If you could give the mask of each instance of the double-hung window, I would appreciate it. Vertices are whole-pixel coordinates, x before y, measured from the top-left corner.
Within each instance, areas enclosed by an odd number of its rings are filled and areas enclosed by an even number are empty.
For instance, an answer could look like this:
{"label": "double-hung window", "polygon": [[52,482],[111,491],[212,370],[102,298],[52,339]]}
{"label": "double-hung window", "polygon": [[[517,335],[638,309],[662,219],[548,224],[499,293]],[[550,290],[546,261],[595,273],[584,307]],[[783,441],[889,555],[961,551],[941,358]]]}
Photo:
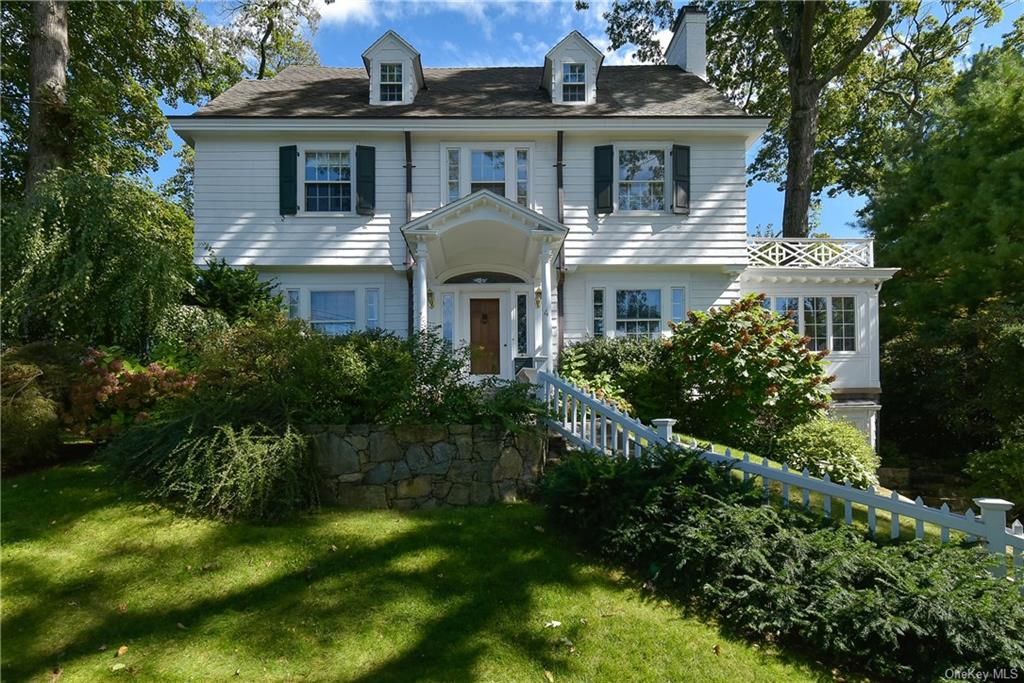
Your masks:
{"label": "double-hung window", "polygon": [[633,289],[627,290],[621,289],[616,291],[616,334],[631,337],[652,337],[657,335],[661,328],[661,289]]}
{"label": "double-hung window", "polygon": [[365,307],[366,329],[370,330],[380,328],[380,289],[365,289]]}
{"label": "double-hung window", "polygon": [[380,102],[401,102],[403,99],[403,88],[402,67],[402,63],[382,63],[380,66]]}
{"label": "double-hung window", "polygon": [[301,317],[301,293],[299,289],[287,289],[285,300],[287,315],[288,319],[297,319]]}
{"label": "double-hung window", "polygon": [[306,151],[304,171],[304,211],[309,212],[351,212],[352,196],[352,168],[351,153],[347,151]]}
{"label": "double-hung window", "polygon": [[856,351],[856,343],[855,306],[854,297],[831,297],[831,319],[832,335],[831,350],[836,351]]}
{"label": "double-hung window", "polygon": [[562,91],[562,102],[586,102],[586,64],[566,63],[563,66]]}
{"label": "double-hung window", "polygon": [[686,317],[685,298],[685,287],[673,287],[671,290],[671,321],[678,324],[684,322]]}
{"label": "double-hung window", "polygon": [[665,211],[665,149],[618,149],[618,211]]}
{"label": "double-hung window", "polygon": [[313,291],[310,295],[310,322],[313,328],[326,334],[336,335],[349,333],[356,329],[356,292],[352,290],[339,290],[337,291]]}
{"label": "double-hung window", "polygon": [[500,196],[505,196],[506,177],[505,158],[505,149],[475,149],[470,152],[471,162],[470,192],[475,192],[479,190],[488,190]]}
{"label": "double-hung window", "polygon": [[592,310],[593,334],[595,337],[604,336],[605,332],[605,314],[604,299],[605,289],[594,289],[592,295]]}

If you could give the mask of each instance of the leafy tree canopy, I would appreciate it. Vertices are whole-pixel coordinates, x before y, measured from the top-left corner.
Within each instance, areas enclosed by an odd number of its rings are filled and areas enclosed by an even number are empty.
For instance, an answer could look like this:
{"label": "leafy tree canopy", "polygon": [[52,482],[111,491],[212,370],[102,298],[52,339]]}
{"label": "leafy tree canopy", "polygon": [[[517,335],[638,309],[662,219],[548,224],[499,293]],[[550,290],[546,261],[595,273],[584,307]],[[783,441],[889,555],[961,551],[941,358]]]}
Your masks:
{"label": "leafy tree canopy", "polygon": [[[949,0],[939,3],[907,2],[895,3],[881,33],[821,90],[811,185],[812,192],[870,194],[894,151],[919,127],[938,96],[947,91],[955,79],[957,60],[968,45],[974,28],[988,26],[1002,18],[998,0]],[[749,168],[753,181],[787,183],[787,133],[791,111],[789,69],[777,35],[778,27],[787,25],[788,14],[801,10],[803,3],[710,1],[699,4],[708,10],[708,70],[710,82],[748,112],[771,119],[761,149]],[[842,63],[845,54],[874,20],[871,3],[817,2],[813,19],[812,72],[818,78],[828,75],[829,67]],[[657,38],[658,29],[669,29],[677,11],[671,0],[617,0],[605,16],[612,47],[635,44],[639,60],[662,61],[662,50]]]}

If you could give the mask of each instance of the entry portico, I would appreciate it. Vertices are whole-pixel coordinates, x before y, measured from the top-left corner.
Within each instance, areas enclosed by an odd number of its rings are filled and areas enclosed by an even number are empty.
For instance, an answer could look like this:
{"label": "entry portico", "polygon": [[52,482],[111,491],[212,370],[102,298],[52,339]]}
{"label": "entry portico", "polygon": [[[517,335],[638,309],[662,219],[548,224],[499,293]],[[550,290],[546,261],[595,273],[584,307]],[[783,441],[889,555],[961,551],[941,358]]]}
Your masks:
{"label": "entry portico", "polygon": [[445,339],[456,345],[470,345],[472,374],[511,378],[519,367],[533,366],[549,367],[554,351],[552,341],[552,261],[568,231],[564,225],[487,190],[480,190],[409,222],[402,230],[415,257],[414,298],[414,317],[417,329],[439,328]]}

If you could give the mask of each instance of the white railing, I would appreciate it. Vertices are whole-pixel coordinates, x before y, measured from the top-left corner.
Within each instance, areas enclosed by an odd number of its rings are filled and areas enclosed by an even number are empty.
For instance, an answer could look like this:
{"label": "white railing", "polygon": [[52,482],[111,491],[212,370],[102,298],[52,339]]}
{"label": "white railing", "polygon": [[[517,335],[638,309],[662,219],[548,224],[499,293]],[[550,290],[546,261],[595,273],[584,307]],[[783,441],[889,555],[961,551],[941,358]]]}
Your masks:
{"label": "white railing", "polygon": [[924,539],[926,522],[939,527],[939,542],[949,542],[951,530],[965,534],[967,542],[984,538],[989,551],[1008,560],[996,563],[993,570],[994,575],[1018,580],[1024,595],[1024,526],[1018,519],[1008,528],[1005,521],[1013,503],[1000,499],[976,498],[980,511],[977,515],[971,507],[962,514],[951,512],[946,504],[936,508],[925,505],[920,497],[912,502],[893,491],[888,496],[882,495],[872,486],[865,490],[843,483],[832,482],[827,474],[822,478],[811,477],[806,468],[801,472],[791,471],[785,463],[780,468],[772,467],[766,457],[757,462],[747,454],[735,458],[728,448],[723,455],[697,443],[682,444],[672,432],[675,419],[655,419],[653,428],[623,413],[610,404],[551,373],[538,371],[534,379],[539,399],[548,407],[548,426],[577,448],[632,457],[641,455],[653,447],[669,445],[697,450],[702,458],[715,464],[725,464],[742,473],[743,481],[760,478],[765,501],[770,499],[772,482],[780,487],[782,506],[789,507],[791,487],[800,491],[804,509],[810,509],[810,493],[820,494],[822,514],[829,519],[833,514],[833,500],[839,500],[843,508],[843,522],[853,525],[853,504],[866,506],[868,533],[874,537],[878,530],[877,511],[882,510],[890,514],[889,537],[900,538],[902,520],[913,520],[916,539]]}
{"label": "white railing", "polygon": [[839,268],[874,267],[873,240],[869,239],[797,238],[748,238],[747,249],[750,267],[820,268]]}

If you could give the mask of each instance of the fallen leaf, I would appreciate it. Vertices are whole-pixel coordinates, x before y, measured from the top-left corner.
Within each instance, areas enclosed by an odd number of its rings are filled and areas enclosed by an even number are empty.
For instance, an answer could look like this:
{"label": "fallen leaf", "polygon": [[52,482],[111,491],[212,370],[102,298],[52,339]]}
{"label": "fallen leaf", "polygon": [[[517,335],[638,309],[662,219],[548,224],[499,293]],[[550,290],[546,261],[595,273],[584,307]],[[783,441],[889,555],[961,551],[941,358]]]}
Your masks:
{"label": "fallen leaf", "polygon": [[544,533],[544,531],[545,531],[543,527],[539,525],[535,525],[537,526],[534,526],[534,530],[540,533]]}
{"label": "fallen leaf", "polygon": [[116,672],[123,670],[127,667],[124,663],[116,663],[111,667],[111,671]]}
{"label": "fallen leaf", "polygon": [[102,652],[107,650],[108,648],[109,647],[105,644],[101,644],[103,645],[99,646],[98,651]]}
{"label": "fallen leaf", "polygon": [[129,647],[125,645],[121,645],[118,649],[115,656],[117,657],[121,657],[125,655],[128,651]]}
{"label": "fallen leaf", "polygon": [[330,552],[337,552],[338,549],[336,545],[332,544],[329,548]]}
{"label": "fallen leaf", "polygon": [[551,683],[554,683],[555,678],[554,677],[553,673],[545,669],[544,674],[545,679]]}
{"label": "fallen leaf", "polygon": [[117,607],[117,612],[122,614],[127,612],[128,608],[127,604],[125,603],[120,603]]}
{"label": "fallen leaf", "polygon": [[713,650],[715,655],[718,656],[720,655],[720,647],[717,643],[715,646],[714,644]]}
{"label": "fallen leaf", "polygon": [[552,620],[544,624],[544,628],[556,628],[561,626],[561,622],[556,620]]}
{"label": "fallen leaf", "polygon": [[560,641],[568,650],[570,654],[575,653],[576,649],[574,643],[566,637],[561,637]]}
{"label": "fallen leaf", "polygon": [[179,622],[176,624],[178,628],[182,630],[186,630],[186,629],[185,625],[180,622]]}

